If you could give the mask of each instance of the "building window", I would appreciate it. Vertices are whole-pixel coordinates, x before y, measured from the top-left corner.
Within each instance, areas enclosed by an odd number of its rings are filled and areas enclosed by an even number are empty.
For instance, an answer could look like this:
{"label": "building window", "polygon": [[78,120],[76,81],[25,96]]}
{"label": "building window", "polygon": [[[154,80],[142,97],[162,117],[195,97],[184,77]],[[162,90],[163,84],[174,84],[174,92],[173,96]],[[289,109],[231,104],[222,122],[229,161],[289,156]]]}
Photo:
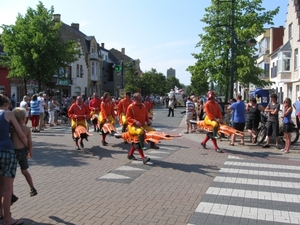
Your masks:
{"label": "building window", "polygon": [[293,23],[289,24],[288,31],[288,37],[290,40],[293,36],[293,32],[292,25],[294,24],[291,24]]}
{"label": "building window", "polygon": [[283,59],[283,71],[290,71],[290,59]]}
{"label": "building window", "polygon": [[83,67],[84,66],[80,65],[80,77],[82,78],[84,74]]}
{"label": "building window", "polygon": [[5,94],[5,86],[0,86],[0,94]]}
{"label": "building window", "polygon": [[79,77],[79,64],[77,64],[76,69],[76,77]]}
{"label": "building window", "polygon": [[91,53],[94,53],[95,51],[94,44],[92,44],[91,49]]}
{"label": "building window", "polygon": [[94,76],[96,75],[95,68],[96,70],[95,64],[96,63],[92,62],[91,69],[91,75]]}
{"label": "building window", "polygon": [[298,70],[298,48],[294,50],[294,70]]}

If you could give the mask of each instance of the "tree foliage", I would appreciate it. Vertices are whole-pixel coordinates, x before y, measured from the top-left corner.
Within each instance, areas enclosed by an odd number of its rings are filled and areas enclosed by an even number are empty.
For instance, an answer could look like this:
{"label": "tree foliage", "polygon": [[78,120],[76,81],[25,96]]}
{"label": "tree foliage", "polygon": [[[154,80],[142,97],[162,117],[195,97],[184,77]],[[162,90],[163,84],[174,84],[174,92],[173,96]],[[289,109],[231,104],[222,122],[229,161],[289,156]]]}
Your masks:
{"label": "tree foliage", "polygon": [[59,74],[58,71],[60,68],[64,68],[72,62],[76,61],[80,53],[79,49],[74,41],[63,42],[59,35],[59,29],[63,23],[54,20],[53,14],[54,9],[53,7],[48,11],[40,1],[36,10],[29,7],[25,16],[18,14],[15,25],[2,25],[3,32],[1,36],[1,43],[4,47],[4,50],[9,58],[10,62],[9,77],[19,77],[26,80],[32,79],[38,82],[40,91],[42,84],[46,84],[51,81],[54,74]]}
{"label": "tree foliage", "polygon": [[142,76],[140,78],[137,73],[133,67],[129,67],[126,71],[125,78],[126,82],[125,91],[129,91],[133,93],[139,91],[137,90],[141,90],[141,94],[144,96],[157,95],[163,96],[166,95],[172,88],[173,90],[176,85],[178,88],[182,88],[183,86],[176,77],[171,77],[167,79],[166,78],[164,74],[157,72],[155,68],[154,70],[153,68],[149,71],[144,72]]}
{"label": "tree foliage", "polygon": [[[189,66],[187,70],[191,72],[192,76],[191,81],[192,90],[199,94],[207,91],[209,86],[208,82],[213,82],[222,88],[218,88],[225,93],[218,93],[227,96],[229,92],[230,82],[230,63],[231,57],[230,50],[232,38],[232,33],[235,45],[235,65],[234,82],[238,81],[243,85],[251,83],[258,86],[263,87],[269,84],[269,82],[259,79],[258,75],[262,74],[263,70],[255,66],[255,61],[254,54],[257,49],[249,47],[241,42],[260,35],[264,32],[264,24],[273,25],[272,19],[279,11],[279,7],[269,11],[262,7],[262,0],[236,0],[232,1],[212,0],[212,5],[205,9],[206,13],[201,20],[201,21],[208,25],[203,28],[204,33],[199,35],[200,39],[196,46],[200,48],[200,52],[192,54],[197,61],[194,66]],[[231,30],[234,24],[234,32]]]}

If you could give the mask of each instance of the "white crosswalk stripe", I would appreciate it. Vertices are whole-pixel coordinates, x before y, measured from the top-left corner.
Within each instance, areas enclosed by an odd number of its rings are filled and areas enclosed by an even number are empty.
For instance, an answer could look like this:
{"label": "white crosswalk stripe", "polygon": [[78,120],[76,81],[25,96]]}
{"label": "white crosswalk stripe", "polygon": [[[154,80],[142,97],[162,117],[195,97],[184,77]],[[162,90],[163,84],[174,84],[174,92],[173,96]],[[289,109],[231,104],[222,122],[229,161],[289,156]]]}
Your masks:
{"label": "white crosswalk stripe", "polygon": [[245,159],[229,156],[227,161],[224,164],[206,192],[187,225],[193,225],[198,224],[205,225],[216,224],[212,221],[217,221],[222,225],[222,221],[227,224],[300,224],[300,197],[299,193],[300,183],[300,176],[299,174],[300,166],[295,166],[266,163],[259,163],[253,160]]}

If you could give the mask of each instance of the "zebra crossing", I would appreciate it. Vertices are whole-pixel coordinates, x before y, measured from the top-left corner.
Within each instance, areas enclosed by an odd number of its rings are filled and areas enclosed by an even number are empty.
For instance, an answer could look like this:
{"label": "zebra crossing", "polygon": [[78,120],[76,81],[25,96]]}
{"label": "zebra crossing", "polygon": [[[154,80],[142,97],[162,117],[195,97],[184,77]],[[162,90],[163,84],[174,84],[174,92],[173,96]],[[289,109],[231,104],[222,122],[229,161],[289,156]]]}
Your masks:
{"label": "zebra crossing", "polygon": [[200,225],[245,224],[270,225],[300,224],[300,166],[286,165],[261,162],[257,162],[253,160],[230,156],[229,157],[211,184],[189,221],[188,225]]}
{"label": "zebra crossing", "polygon": [[135,161],[129,161],[128,164],[119,167],[109,173],[97,178],[98,181],[119,182],[120,183],[130,183],[137,178],[150,169],[155,166],[158,161],[162,161],[170,155],[179,150],[179,147],[174,147],[160,146],[160,150],[148,150],[143,153],[152,160],[145,165],[144,165],[137,152],[136,150],[135,155],[135,157],[139,160]]}

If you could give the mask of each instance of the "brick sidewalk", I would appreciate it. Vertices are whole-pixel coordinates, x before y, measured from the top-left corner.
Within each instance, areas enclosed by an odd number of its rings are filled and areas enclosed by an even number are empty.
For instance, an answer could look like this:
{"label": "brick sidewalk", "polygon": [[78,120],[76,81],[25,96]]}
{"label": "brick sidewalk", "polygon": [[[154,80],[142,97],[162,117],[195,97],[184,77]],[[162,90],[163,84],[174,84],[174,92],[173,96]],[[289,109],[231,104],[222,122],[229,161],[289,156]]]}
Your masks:
{"label": "brick sidewalk", "polygon": [[[15,194],[19,197],[19,201],[12,206],[12,214],[14,218],[22,218],[29,225],[38,224],[42,225],[57,224],[77,225],[82,224],[187,224],[218,171],[227,159],[229,153],[234,153],[235,149],[228,146],[226,141],[219,143],[221,147],[226,149],[224,154],[215,153],[212,149],[203,150],[199,144],[205,134],[192,134],[169,141],[165,141],[160,144],[161,152],[166,152],[167,156],[162,157],[156,150],[149,150],[144,153],[152,158],[150,165],[144,165],[140,162],[137,166],[130,162],[126,157],[129,147],[120,140],[113,137],[107,137],[108,146],[102,147],[100,136],[95,133],[85,145],[85,150],[76,151],[69,133],[52,132],[46,131],[33,135],[34,145],[34,154],[33,159],[29,161],[30,166],[29,170],[39,194],[34,197],[29,197],[29,188],[19,169],[15,181]],[[100,179],[107,174],[115,173],[118,168],[126,168],[118,175],[133,177],[129,182],[125,179],[116,181],[116,179]],[[246,146],[241,147],[237,145],[239,153],[250,154],[250,147]],[[181,123],[178,129],[171,131],[175,134],[181,133],[185,125]],[[275,150],[269,149],[268,151],[275,155]],[[137,169],[144,169],[142,173]]]}

